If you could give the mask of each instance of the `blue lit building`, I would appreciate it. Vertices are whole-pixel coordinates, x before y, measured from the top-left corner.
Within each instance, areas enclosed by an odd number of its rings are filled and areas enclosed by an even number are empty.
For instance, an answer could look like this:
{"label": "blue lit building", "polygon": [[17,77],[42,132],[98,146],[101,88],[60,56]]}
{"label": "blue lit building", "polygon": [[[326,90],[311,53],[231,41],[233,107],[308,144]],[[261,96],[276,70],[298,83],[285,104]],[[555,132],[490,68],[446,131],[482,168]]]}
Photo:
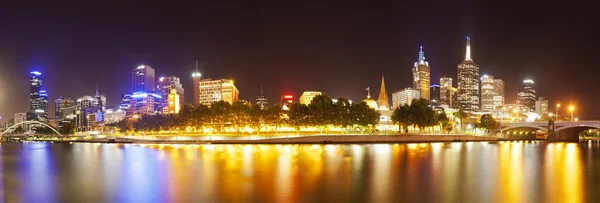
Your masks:
{"label": "blue lit building", "polygon": [[159,112],[162,112],[161,104],[162,96],[158,94],[154,93],[136,92],[130,95],[129,94],[123,95],[121,103],[119,108],[125,110],[127,118],[138,118],[145,115],[153,115]]}
{"label": "blue lit building", "polygon": [[47,91],[42,89],[42,74],[37,71],[31,71],[30,74],[30,110],[28,113],[28,120],[34,120],[46,122],[48,121],[48,95]]}

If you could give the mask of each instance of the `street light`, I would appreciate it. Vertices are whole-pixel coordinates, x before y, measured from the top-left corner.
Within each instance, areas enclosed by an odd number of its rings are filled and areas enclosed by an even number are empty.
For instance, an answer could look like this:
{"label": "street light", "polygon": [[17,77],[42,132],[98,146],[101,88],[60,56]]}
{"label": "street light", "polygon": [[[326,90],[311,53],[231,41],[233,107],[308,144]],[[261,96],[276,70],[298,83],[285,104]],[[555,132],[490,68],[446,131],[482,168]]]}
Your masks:
{"label": "street light", "polygon": [[574,119],[573,116],[573,112],[575,108],[575,107],[571,105],[570,107],[569,105],[569,110],[571,113],[571,121],[575,120]]}
{"label": "street light", "polygon": [[556,112],[556,121],[558,121],[558,110],[560,107],[561,106],[560,103],[557,103],[556,106],[556,110],[555,108]]}
{"label": "street light", "polygon": [[514,109],[513,110],[514,114],[515,112],[515,117],[518,122],[518,109],[516,108]]}

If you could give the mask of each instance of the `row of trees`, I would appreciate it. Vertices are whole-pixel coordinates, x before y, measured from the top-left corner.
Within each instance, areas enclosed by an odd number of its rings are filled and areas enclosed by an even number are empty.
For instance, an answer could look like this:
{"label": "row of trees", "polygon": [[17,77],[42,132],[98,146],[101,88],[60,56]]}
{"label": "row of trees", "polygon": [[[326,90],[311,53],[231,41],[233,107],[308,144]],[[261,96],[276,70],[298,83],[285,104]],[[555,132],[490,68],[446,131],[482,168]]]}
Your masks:
{"label": "row of trees", "polygon": [[[430,107],[429,101],[421,98],[419,99],[413,99],[410,105],[406,104],[394,110],[391,117],[391,120],[399,125],[399,128],[408,132],[408,126],[413,126],[421,130],[426,127],[430,127],[439,125],[443,131],[450,131],[451,129],[450,121],[447,117],[446,112],[443,110],[437,112]],[[495,120],[491,114],[485,114],[480,117],[479,122],[476,126],[491,131],[498,129],[500,123]],[[452,115],[460,120],[461,128],[464,129],[463,122],[464,119],[469,118],[469,114],[460,109]]]}
{"label": "row of trees", "polygon": [[346,128],[356,125],[366,127],[376,125],[379,120],[379,113],[363,102],[355,104],[351,104],[349,100],[340,97],[335,103],[329,96],[323,94],[315,97],[309,105],[295,103],[290,106],[288,111],[284,111],[281,106],[277,104],[264,109],[257,105],[250,106],[246,103],[239,101],[230,104],[224,101],[215,102],[211,106],[201,105],[194,106],[188,105],[184,105],[178,115],[147,115],[138,120],[130,119],[123,120],[115,125],[122,131],[154,131],[180,129],[190,127],[195,130],[202,131],[206,128],[211,128],[219,132],[223,131],[224,127],[234,127],[238,132],[245,127],[250,127],[258,131],[264,125],[272,126],[277,128],[283,125],[294,127],[298,131],[302,127],[306,127],[317,126],[321,127],[321,131],[327,126],[335,126]]}

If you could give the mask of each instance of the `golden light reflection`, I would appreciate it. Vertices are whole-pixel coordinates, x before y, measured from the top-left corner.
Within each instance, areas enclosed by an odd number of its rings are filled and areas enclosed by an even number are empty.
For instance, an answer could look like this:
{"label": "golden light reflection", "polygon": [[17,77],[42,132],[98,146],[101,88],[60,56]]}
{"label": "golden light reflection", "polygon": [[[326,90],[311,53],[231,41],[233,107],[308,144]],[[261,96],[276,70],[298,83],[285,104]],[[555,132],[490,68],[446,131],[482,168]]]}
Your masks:
{"label": "golden light reflection", "polygon": [[582,166],[579,146],[575,143],[552,143],[547,146],[548,149],[545,154],[545,163],[547,171],[544,178],[546,181],[545,185],[548,187],[545,199],[548,202],[584,202],[583,189],[583,183]]}

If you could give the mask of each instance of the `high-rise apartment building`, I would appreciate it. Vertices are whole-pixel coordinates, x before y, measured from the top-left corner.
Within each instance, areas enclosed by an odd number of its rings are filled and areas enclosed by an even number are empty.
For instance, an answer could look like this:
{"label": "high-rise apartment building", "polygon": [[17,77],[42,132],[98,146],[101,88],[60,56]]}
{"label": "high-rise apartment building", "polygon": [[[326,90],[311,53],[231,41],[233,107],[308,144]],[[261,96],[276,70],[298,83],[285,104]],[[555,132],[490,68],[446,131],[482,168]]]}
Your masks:
{"label": "high-rise apartment building", "polygon": [[302,95],[301,95],[299,99],[299,103],[302,104],[309,105],[312,101],[315,96],[323,94],[321,93],[323,92],[309,91],[304,91]]}
{"label": "high-rise apartment building", "polygon": [[45,122],[47,122],[48,118],[48,93],[42,89],[42,74],[37,71],[31,71],[30,74],[30,109],[28,117],[29,120],[35,120]]}
{"label": "high-rise apartment building", "polygon": [[540,115],[544,115],[549,113],[548,108],[548,100],[546,100],[542,97],[538,97],[540,98],[535,102],[535,111]]}
{"label": "high-rise apartment building", "polygon": [[184,95],[184,89],[180,81],[180,78],[175,76],[171,76],[167,77],[160,77],[158,80],[157,89],[156,87],[157,92],[159,92],[162,97],[163,98],[167,99],[171,91],[171,89],[175,89],[179,98],[178,99],[182,104],[185,100]]}
{"label": "high-rise apartment building", "polygon": [[491,112],[499,106],[504,105],[504,81],[500,79],[494,79],[494,76],[483,75],[481,79],[481,110],[485,112]]}
{"label": "high-rise apartment building", "polygon": [[459,108],[469,111],[480,111],[480,101],[479,80],[480,82],[479,73],[479,66],[472,60],[471,55],[471,48],[470,39],[468,36],[467,38],[466,55],[464,60],[458,65],[458,81],[458,102]]}
{"label": "high-rise apartment building", "polygon": [[231,104],[239,99],[239,91],[235,86],[233,80],[225,79],[221,79],[215,80],[208,78],[200,81],[199,99],[199,103],[207,105],[210,105],[215,102],[223,100]]}
{"label": "high-rise apartment building", "polygon": [[132,70],[132,92],[151,92],[154,90],[155,86],[155,70],[151,67],[146,65],[142,65]]}
{"label": "high-rise apartment building", "polygon": [[449,108],[453,108],[453,100],[451,92],[453,87],[452,78],[447,77],[443,77],[441,78],[440,79],[440,105],[448,105]]}
{"label": "high-rise apartment building", "polygon": [[261,84],[260,94],[258,96],[257,95],[256,104],[260,106],[261,110],[262,108],[263,110],[268,108],[268,104],[267,99],[263,92],[263,88]]}
{"label": "high-rise apartment building", "polygon": [[416,99],[421,98],[419,90],[412,88],[408,87],[410,88],[405,88],[399,91],[394,92],[392,95],[392,99],[393,107],[394,109],[406,104],[410,105],[411,104],[413,99]]}
{"label": "high-rise apartment building", "polygon": [[522,84],[518,86],[517,99],[516,104],[523,107],[523,111],[530,112],[536,111],[535,106],[536,98],[536,92],[534,88],[534,81],[529,79],[526,80],[524,80]]}
{"label": "high-rise apartment building", "polygon": [[167,103],[167,112],[170,114],[178,114],[180,110],[180,101],[177,89],[173,88],[172,88],[167,96],[168,100],[167,98],[168,105]]}
{"label": "high-rise apartment building", "polygon": [[436,107],[440,105],[440,90],[441,90],[439,85],[431,85],[430,88],[430,103],[432,107]]}
{"label": "high-rise apartment building", "polygon": [[414,63],[414,66],[412,70],[413,76],[413,88],[419,90],[421,98],[429,100],[430,98],[430,67],[424,56],[423,48],[421,45],[420,49],[418,61]]}

